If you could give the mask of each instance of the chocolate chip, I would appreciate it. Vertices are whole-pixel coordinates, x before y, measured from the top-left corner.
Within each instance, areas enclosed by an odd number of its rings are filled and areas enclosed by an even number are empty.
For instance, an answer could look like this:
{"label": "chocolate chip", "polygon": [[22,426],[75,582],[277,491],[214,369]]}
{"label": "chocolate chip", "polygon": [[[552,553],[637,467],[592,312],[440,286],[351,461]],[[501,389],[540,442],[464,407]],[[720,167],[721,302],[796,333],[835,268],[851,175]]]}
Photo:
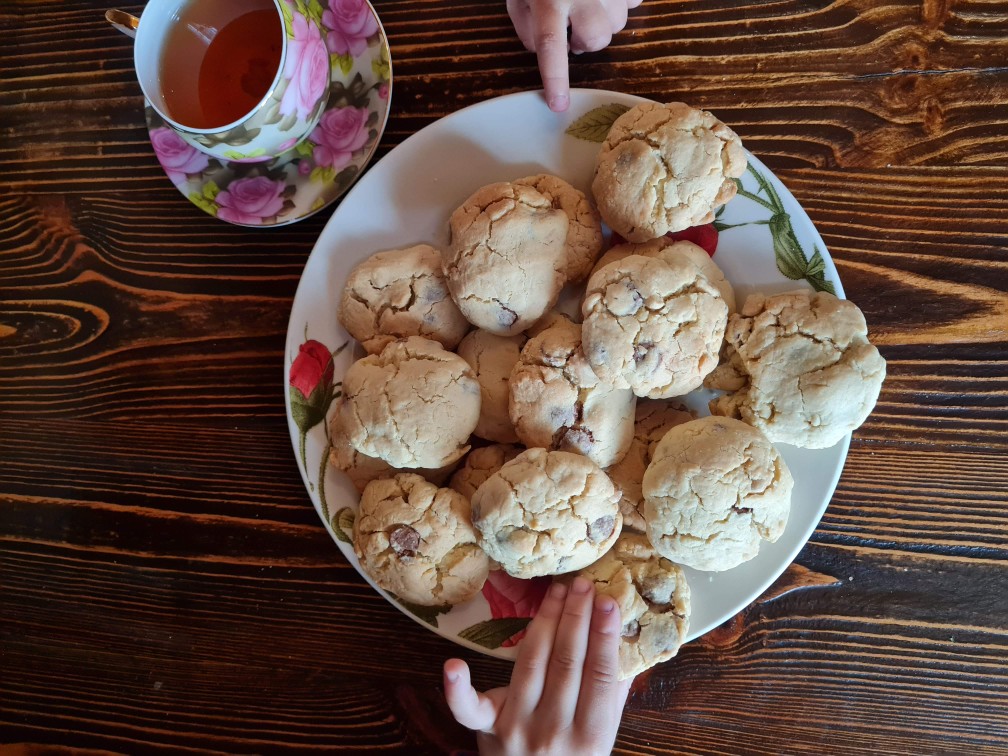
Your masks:
{"label": "chocolate chip", "polygon": [[573,451],[577,453],[586,454],[593,449],[594,443],[594,437],[590,430],[582,427],[574,427],[572,428],[561,428],[554,437],[554,448],[563,451]]}
{"label": "chocolate chip", "polygon": [[625,283],[630,294],[633,302],[632,308],[628,314],[635,314],[644,304],[644,300],[641,294],[635,285],[629,281],[626,281]]}
{"label": "chocolate chip", "polygon": [[615,517],[610,515],[599,518],[590,524],[588,530],[588,537],[592,542],[596,543],[606,540],[612,533],[615,526]]}
{"label": "chocolate chip", "polygon": [[656,345],[650,341],[644,341],[639,343],[635,346],[633,355],[634,361],[638,364],[644,360],[648,353]]}
{"label": "chocolate chip", "polygon": [[640,630],[640,626],[639,621],[634,620],[622,627],[621,633],[621,637],[633,637],[639,634]]}
{"label": "chocolate chip", "polygon": [[420,533],[408,525],[399,525],[389,533],[389,539],[391,547],[400,558],[406,559],[410,559],[414,557],[419,546],[420,540]]}
{"label": "chocolate chip", "polygon": [[503,304],[500,300],[494,299],[493,301],[500,305],[501,309],[498,313],[497,319],[500,324],[505,327],[510,327],[517,321],[518,317],[517,313],[512,309]]}

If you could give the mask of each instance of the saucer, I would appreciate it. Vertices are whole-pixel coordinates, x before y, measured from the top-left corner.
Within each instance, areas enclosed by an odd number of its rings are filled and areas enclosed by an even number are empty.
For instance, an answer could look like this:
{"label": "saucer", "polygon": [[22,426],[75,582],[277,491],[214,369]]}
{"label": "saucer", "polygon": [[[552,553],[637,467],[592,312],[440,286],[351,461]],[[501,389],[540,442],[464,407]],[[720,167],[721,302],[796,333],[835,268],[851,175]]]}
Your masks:
{"label": "saucer", "polygon": [[370,161],[387,123],[392,85],[390,55],[387,37],[374,9],[367,0],[324,0],[324,5],[309,3],[308,14],[320,14],[331,59],[331,93],[320,122],[306,138],[275,158],[222,160],[204,154],[182,140],[146,102],[145,115],[151,142],[159,162],[176,188],[197,207],[226,222],[249,227],[286,225],[312,215],[345,194]]}

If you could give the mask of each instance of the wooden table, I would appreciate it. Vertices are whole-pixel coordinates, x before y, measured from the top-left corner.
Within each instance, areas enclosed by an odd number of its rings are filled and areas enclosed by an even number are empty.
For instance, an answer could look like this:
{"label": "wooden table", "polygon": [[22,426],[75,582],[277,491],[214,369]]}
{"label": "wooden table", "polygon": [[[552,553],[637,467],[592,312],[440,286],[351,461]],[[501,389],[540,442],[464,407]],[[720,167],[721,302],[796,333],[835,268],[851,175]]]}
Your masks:
{"label": "wooden table", "polygon": [[[128,41],[103,22],[104,5],[91,0],[56,3],[9,0],[0,10],[0,742],[35,750],[52,744],[116,752],[340,750],[418,754],[471,748],[474,742],[450,721],[439,690],[441,661],[460,650],[402,616],[363,582],[326,535],[299,477],[285,422],[281,383],[286,320],[303,264],[331,211],[282,230],[252,231],[216,221],[187,202],[169,183],[150,149]],[[616,747],[619,753],[1008,754],[1008,67],[1008,1],[709,2],[646,0],[608,50],[574,60],[572,83],[702,106],[728,122],[794,193],[823,234],[849,296],[862,308],[890,371],[876,410],[855,434],[843,476],[821,524],[782,582],[750,608],[636,682]],[[379,155],[438,118],[488,97],[538,87],[534,57],[520,49],[502,2],[388,0],[376,3],[392,46],[394,107]],[[506,682],[508,664],[470,653],[474,674],[486,687]]]}

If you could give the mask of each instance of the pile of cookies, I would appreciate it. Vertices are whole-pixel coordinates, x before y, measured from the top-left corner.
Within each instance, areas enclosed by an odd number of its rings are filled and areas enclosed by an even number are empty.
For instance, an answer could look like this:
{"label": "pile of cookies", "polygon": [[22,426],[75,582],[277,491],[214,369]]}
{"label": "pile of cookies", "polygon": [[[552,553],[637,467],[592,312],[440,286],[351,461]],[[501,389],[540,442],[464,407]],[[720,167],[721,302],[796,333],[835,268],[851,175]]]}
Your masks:
{"label": "pile of cookies", "polygon": [[[417,605],[462,603],[480,591],[491,568],[522,578],[582,574],[618,601],[624,622],[620,672],[627,678],[675,654],[689,627],[690,594],[681,565],[708,571],[728,570],[756,556],[761,543],[778,539],[788,519],[793,479],[774,442],[817,448],[829,446],[862,423],[876,401],[885,370],[859,310],[850,302],[808,291],[748,298],[738,310],[732,286],[707,253],[689,242],[669,240],[666,234],[711,221],[717,208],[732,198],[747,162],[738,136],[709,113],[676,103],[640,105],[617,119],[598,155],[590,199],[559,177],[543,174],[482,186],[450,215],[448,249],[423,244],[376,253],[351,271],[339,308],[339,321],[368,353],[347,370],[332,428],[332,461],[362,493],[352,541],[362,568],[382,587]],[[696,417],[676,400],[703,386],[724,391],[710,403],[711,417]],[[554,310],[563,288],[580,287],[580,322]],[[603,222],[627,241],[604,250]]]}

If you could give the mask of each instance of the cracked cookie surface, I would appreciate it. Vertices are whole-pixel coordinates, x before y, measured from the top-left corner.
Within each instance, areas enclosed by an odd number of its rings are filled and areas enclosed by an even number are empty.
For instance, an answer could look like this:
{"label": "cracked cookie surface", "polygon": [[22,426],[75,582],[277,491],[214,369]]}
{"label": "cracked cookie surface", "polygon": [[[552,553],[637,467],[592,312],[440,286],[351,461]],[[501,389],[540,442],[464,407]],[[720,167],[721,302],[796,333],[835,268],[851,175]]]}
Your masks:
{"label": "cracked cookie surface", "polygon": [[602,468],[612,465],[625,455],[633,438],[633,421],[636,398],[629,389],[616,387],[599,379],[586,358],[581,346],[582,328],[565,317],[557,316],[550,327],[539,332],[525,344],[510,376],[510,417],[519,438],[525,446],[575,452],[586,455]]}
{"label": "cracked cookie surface", "polygon": [[746,300],[741,312],[731,317],[726,332],[725,361],[706,379],[705,386],[730,392],[710,402],[711,413],[741,419],[759,429],[772,440],[806,448],[827,448],[861,425],[875,405],[886,373],[886,362],[868,339],[865,318],[855,304],[824,292],[798,291],[771,296],[753,295]]}
{"label": "cracked cookie surface", "polygon": [[501,336],[482,329],[478,329],[469,333],[458,346],[457,352],[474,370],[481,389],[481,416],[473,433],[481,438],[500,443],[516,443],[518,438],[509,414],[509,378],[527,340],[526,335]]}
{"label": "cracked cookie surface", "polygon": [[426,606],[456,604],[467,600],[481,590],[489,571],[489,560],[478,544],[470,519],[469,502],[464,496],[449,488],[439,488],[415,474],[398,474],[392,478],[373,481],[364,490],[353,528],[353,547],[363,569],[379,586],[404,600]]}
{"label": "cracked cookie surface", "polygon": [[470,324],[450,296],[443,270],[443,259],[440,251],[425,243],[406,248],[378,252],[357,265],[349,274],[338,312],[339,323],[371,354],[379,353],[389,342],[401,337],[423,336],[437,341],[452,351],[470,328]]}
{"label": "cracked cookie surface", "polygon": [[624,530],[628,529],[645,532],[645,524],[641,509],[643,501],[642,480],[658,443],[671,428],[694,419],[694,415],[682,405],[666,400],[656,400],[642,399],[637,402],[634,425],[634,437],[624,458],[605,470],[614,484],[621,491],[620,508],[624,521]]}
{"label": "cracked cookie surface", "polygon": [[[390,465],[382,459],[367,456],[358,451],[352,446],[340,420],[340,416],[336,413],[330,425],[330,440],[331,448],[328,462],[347,476],[358,492],[362,492],[369,482],[380,478],[387,478],[404,471]],[[419,468],[408,470],[420,475],[430,482],[440,486],[455,470],[455,463],[437,469]]]}
{"label": "cracked cookie surface", "polygon": [[669,104],[647,103],[636,106],[615,120],[597,157],[592,189],[601,216],[610,227],[629,241],[640,242],[657,238],[666,233],[713,221],[715,210],[733,197],[737,189],[734,180],[744,173],[748,162],[740,140],[731,129],[708,112],[678,102]]}
{"label": "cracked cookie surface", "polygon": [[370,457],[376,457],[398,468],[439,468],[458,460],[469,450],[468,439],[478,420],[480,411],[480,388],[473,371],[461,357],[445,350],[436,342],[420,337],[411,337],[388,344],[379,355],[370,355],[352,364],[344,376],[342,397],[338,408],[339,419],[353,448]]}
{"label": "cracked cookie surface", "polygon": [[656,257],[667,260],[678,258],[686,259],[699,269],[718,290],[727,305],[729,314],[737,310],[734,289],[720,268],[702,247],[685,240],[673,240],[663,237],[658,239],[637,243],[629,242],[615,245],[598,259],[592,271],[592,275],[607,264],[618,261],[635,254],[647,257]]}
{"label": "cracked cookie surface", "polygon": [[549,200],[554,208],[562,210],[568,216],[569,222],[565,245],[566,249],[564,273],[567,282],[579,282],[586,279],[603,246],[603,237],[600,215],[583,193],[561,178],[548,174],[539,174],[518,179],[514,183],[532,187]]}
{"label": "cracked cookie surface", "polygon": [[552,202],[532,187],[508,182],[499,182],[478,189],[449,218],[450,238],[449,249],[445,256],[444,269],[451,295],[466,318],[476,326],[500,335],[514,335],[530,327],[555,303],[566,280],[566,240],[569,223],[566,213],[553,207]]}
{"label": "cracked cookie surface", "polygon": [[462,465],[452,476],[449,486],[453,489],[464,495],[467,499],[471,499],[478,487],[492,475],[499,471],[503,465],[523,452],[525,448],[512,444],[494,444],[489,446],[474,449],[466,456]]}
{"label": "cracked cookie surface", "polygon": [[705,376],[716,367],[727,320],[727,307],[718,290],[692,263],[685,260],[631,255],[597,270],[589,280],[582,308],[584,318],[582,333],[584,354],[599,377],[617,386],[628,387],[639,397],[666,398],[684,395],[701,385]]}
{"label": "cracked cookie surface", "polygon": [[723,417],[709,416],[673,427],[658,444],[643,479],[643,511],[648,539],[660,554],[679,564],[707,571],[727,570],[755,557],[762,541],[776,541],[783,532],[789,515],[793,480],[790,471],[777,450],[761,432],[741,421]]}
{"label": "cracked cookie surface", "polygon": [[691,609],[690,590],[682,569],[657,553],[643,534],[624,532],[609,551],[593,564],[581,570],[579,574],[594,582],[597,593],[611,596],[617,602],[623,624],[619,649],[620,679],[629,679],[649,668],[676,655],[688,631]]}
{"label": "cracked cookie surface", "polygon": [[510,575],[521,578],[558,574],[579,569],[595,561],[612,546],[621,531],[622,519],[618,506],[619,494],[603,470],[584,455],[538,448],[527,450],[505,464],[478,488],[471,500],[473,523],[484,551]]}

